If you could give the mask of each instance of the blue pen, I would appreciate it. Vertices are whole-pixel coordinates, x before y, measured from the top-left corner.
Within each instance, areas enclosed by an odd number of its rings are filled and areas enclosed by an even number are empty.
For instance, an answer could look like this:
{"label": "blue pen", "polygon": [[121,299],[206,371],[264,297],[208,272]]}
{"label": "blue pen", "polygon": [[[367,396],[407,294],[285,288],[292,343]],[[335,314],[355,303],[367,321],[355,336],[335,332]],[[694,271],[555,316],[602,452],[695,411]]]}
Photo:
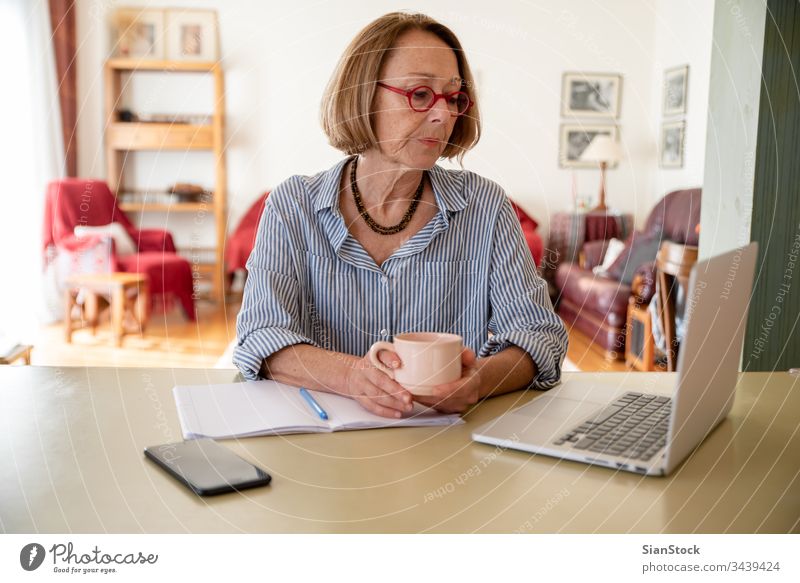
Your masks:
{"label": "blue pen", "polygon": [[322,420],[328,420],[328,415],[321,407],[308,391],[308,390],[304,388],[300,388],[300,393],[305,400],[318,415]]}

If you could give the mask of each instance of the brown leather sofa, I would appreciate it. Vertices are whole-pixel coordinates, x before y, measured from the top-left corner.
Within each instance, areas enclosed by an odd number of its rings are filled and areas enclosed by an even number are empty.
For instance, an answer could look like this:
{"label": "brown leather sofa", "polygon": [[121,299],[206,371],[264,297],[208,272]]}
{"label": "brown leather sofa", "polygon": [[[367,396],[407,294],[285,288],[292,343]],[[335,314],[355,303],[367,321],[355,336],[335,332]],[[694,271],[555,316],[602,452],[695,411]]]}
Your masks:
{"label": "brown leather sofa", "polygon": [[651,212],[643,229],[632,233],[625,242],[625,249],[605,273],[596,275],[591,268],[602,263],[608,241],[594,241],[584,244],[582,251],[582,265],[566,263],[559,265],[556,275],[556,285],[558,290],[557,311],[567,324],[575,327],[590,338],[613,358],[624,358],[625,328],[629,298],[635,294],[636,302],[648,304],[655,291],[655,258],[662,241],[667,240],[686,245],[697,245],[699,236],[701,190],[696,188],[671,192],[659,201]]}

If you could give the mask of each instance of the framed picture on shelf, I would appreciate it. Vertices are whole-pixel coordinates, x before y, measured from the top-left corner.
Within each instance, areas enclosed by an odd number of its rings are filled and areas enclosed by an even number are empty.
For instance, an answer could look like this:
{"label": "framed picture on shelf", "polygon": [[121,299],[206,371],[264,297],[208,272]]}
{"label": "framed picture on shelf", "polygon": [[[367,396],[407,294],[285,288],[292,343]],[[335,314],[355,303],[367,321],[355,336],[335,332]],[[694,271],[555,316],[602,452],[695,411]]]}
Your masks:
{"label": "framed picture on shelf", "polygon": [[682,168],[684,155],[685,125],[685,121],[678,121],[674,122],[667,122],[662,124],[660,147],[660,166],[663,168]]}
{"label": "framed picture on shelf", "polygon": [[[598,163],[591,161],[581,161],[581,156],[595,138],[601,135],[608,135],[616,140],[618,136],[618,128],[614,125],[562,124],[560,130],[559,165],[563,168],[596,168]],[[614,168],[618,164],[612,163],[608,168]]]}
{"label": "framed picture on shelf", "polygon": [[569,72],[563,74],[562,85],[562,101],[561,114],[565,117],[598,117],[615,118],[619,117],[620,107],[622,77],[618,74],[609,74]]}
{"label": "framed picture on shelf", "polygon": [[168,60],[193,61],[215,61],[219,59],[219,48],[216,11],[210,10],[167,10],[166,22],[167,54]]}
{"label": "framed picture on shelf", "polygon": [[135,8],[120,8],[113,13],[112,20],[112,49],[111,54],[115,57],[140,59],[145,60],[160,60],[164,58],[164,37],[165,15],[163,10]]}
{"label": "framed picture on shelf", "polygon": [[683,66],[667,69],[664,75],[663,98],[663,115],[666,116],[685,114],[687,109],[687,101],[688,81],[689,65],[683,65]]}

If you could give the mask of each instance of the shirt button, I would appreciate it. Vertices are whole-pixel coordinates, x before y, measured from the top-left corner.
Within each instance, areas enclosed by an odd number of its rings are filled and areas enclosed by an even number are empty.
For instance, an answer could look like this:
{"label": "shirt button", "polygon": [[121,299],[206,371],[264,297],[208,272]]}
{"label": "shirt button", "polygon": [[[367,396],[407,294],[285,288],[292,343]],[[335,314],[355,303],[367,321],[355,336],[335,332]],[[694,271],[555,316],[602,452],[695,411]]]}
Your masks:
{"label": "shirt button", "polygon": [[383,336],[387,336],[389,335],[388,330],[384,328],[380,330],[380,334]]}
{"label": "shirt button", "polygon": [[388,276],[382,276],[382,278],[381,279],[383,284],[386,285],[389,283],[389,279]]}

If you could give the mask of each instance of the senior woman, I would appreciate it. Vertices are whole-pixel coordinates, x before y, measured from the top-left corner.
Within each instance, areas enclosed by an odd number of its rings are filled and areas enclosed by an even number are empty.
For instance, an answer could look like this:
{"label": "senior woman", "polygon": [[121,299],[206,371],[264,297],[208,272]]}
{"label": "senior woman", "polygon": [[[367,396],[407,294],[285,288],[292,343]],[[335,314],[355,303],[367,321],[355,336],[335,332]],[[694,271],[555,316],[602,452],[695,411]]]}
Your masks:
{"label": "senior woman", "polygon": [[[469,171],[446,170],[435,164],[440,158],[459,159],[479,141],[480,123],[472,75],[460,42],[449,28],[422,14],[390,13],[367,25],[347,47],[323,97],[322,122],[331,144],[349,156],[315,176],[294,176],[281,184],[270,194],[247,267],[249,273],[238,321],[234,362],[247,379],[267,378],[351,397],[372,413],[396,418],[413,409],[413,399],[444,412],[462,412],[480,399],[526,387],[546,389],[557,384],[568,340],[563,323],[553,312],[544,281],[538,277],[515,214],[501,186]],[[414,396],[366,358],[372,343],[411,331],[448,332],[463,336],[462,375],[458,381],[437,386],[432,396]],[[381,351],[380,358],[388,367],[402,366],[396,353]]]}

